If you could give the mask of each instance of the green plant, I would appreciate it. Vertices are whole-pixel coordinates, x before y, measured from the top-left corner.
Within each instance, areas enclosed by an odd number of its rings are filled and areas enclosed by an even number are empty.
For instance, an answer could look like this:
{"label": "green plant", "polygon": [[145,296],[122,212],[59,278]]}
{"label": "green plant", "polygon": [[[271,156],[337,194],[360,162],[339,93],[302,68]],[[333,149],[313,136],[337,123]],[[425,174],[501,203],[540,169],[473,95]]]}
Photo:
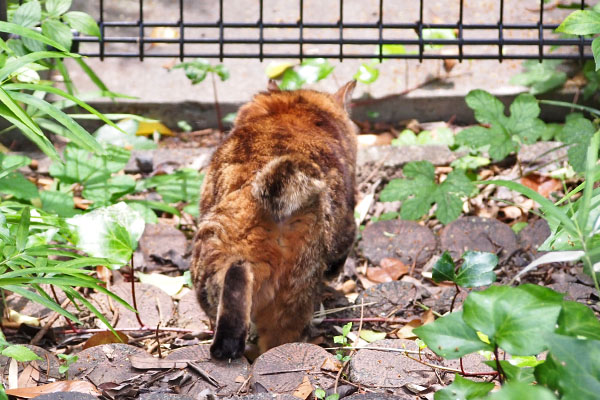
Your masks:
{"label": "green plant", "polygon": [[[348,347],[349,345],[348,339],[348,335],[351,331],[352,327],[352,322],[349,322],[342,327],[342,334],[333,337],[334,343],[339,344],[343,347]],[[336,357],[340,362],[345,362],[350,360],[350,355],[345,353],[345,351],[340,349],[336,353]]]}
{"label": "green plant", "polygon": [[[600,13],[596,6],[594,8],[585,10],[577,10],[571,13],[561,24],[556,30],[558,32],[575,35],[595,35],[600,33]],[[596,67],[596,71],[600,69],[600,40],[597,35],[592,42],[592,52],[594,56]]]}
{"label": "green plant", "polygon": [[480,123],[487,126],[476,126],[467,128],[458,133],[456,137],[456,143],[477,149],[487,146],[490,157],[495,160],[502,160],[508,155],[519,150],[521,144],[532,144],[546,131],[545,123],[539,119],[540,110],[537,100],[530,94],[519,94],[510,107],[511,116],[507,117],[504,113],[504,105],[494,96],[484,90],[471,90],[465,98],[466,103],[475,113],[475,119]]}
{"label": "green plant", "polygon": [[446,224],[458,218],[462,211],[463,202],[462,198],[471,196],[477,191],[476,187],[461,170],[454,170],[448,174],[445,180],[439,184],[435,182],[435,169],[432,163],[426,161],[408,162],[403,169],[404,179],[394,179],[387,184],[380,194],[380,201],[384,202],[395,201],[403,201],[400,213],[401,218],[416,220],[422,218],[430,209],[433,204],[437,204],[435,215],[441,223]]}
{"label": "green plant", "polygon": [[453,131],[449,128],[445,127],[441,127],[430,130],[423,130],[418,135],[409,129],[405,129],[400,133],[396,139],[393,139],[391,144],[395,146],[420,145],[442,145],[453,146],[455,140]]}
{"label": "green plant", "polygon": [[193,85],[200,83],[205,80],[208,75],[210,75],[213,89],[213,93],[217,122],[220,132],[224,132],[221,111],[218,99],[218,94],[215,76],[219,77],[221,81],[226,81],[230,76],[229,70],[222,64],[212,65],[205,59],[198,58],[193,61],[180,63],[174,66],[172,69],[183,68],[186,76],[190,80]]}
{"label": "green plant", "polygon": [[522,65],[525,71],[512,77],[509,83],[516,85],[526,86],[530,88],[529,92],[533,95],[542,94],[561,87],[566,82],[567,78],[566,73],[557,69],[563,60],[543,60],[541,63],[536,60],[526,60]]}
{"label": "green plant", "polygon": [[57,354],[58,360],[59,358],[60,364],[58,370],[60,374],[64,374],[67,380],[69,379],[68,375],[69,367],[73,364],[78,361],[78,356],[74,354]]}
{"label": "green plant", "polygon": [[314,392],[314,395],[315,399],[324,400],[338,400],[340,395],[336,393],[328,395],[326,393],[322,388],[316,388]]}
{"label": "green plant", "polygon": [[498,257],[491,253],[469,251],[464,253],[462,257],[464,261],[460,267],[456,266],[452,258],[448,252],[444,252],[433,268],[433,279],[435,282],[450,281],[459,286],[469,288],[488,285],[496,281],[496,274],[492,271],[497,265],[498,261]]}
{"label": "green plant", "polygon": [[280,79],[279,88],[283,90],[296,90],[301,88],[306,84],[312,84],[325,78],[331,74],[335,67],[329,63],[326,59],[320,58],[311,58],[303,61],[298,65],[294,65],[289,63],[271,63],[267,68],[267,74],[270,79]]}

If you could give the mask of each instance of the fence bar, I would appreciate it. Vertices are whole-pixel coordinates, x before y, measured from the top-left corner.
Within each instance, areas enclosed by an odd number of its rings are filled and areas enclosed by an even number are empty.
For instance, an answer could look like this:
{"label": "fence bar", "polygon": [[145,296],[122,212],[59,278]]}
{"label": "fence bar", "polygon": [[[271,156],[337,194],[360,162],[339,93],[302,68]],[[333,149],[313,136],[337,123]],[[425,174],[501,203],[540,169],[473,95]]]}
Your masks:
{"label": "fence bar", "polygon": [[304,41],[303,32],[304,23],[303,18],[303,13],[304,7],[303,0],[299,0],[299,8],[300,6],[299,13],[298,27],[299,29],[299,57],[301,63],[303,60],[303,45]]}
{"label": "fence bar", "polygon": [[339,18],[338,22],[339,28],[339,61],[342,62],[344,58],[343,53],[343,42],[344,44],[343,35],[343,6],[344,2],[343,0],[339,0]]}
{"label": "fence bar", "polygon": [[463,59],[463,18],[464,0],[460,0],[459,19],[458,24],[458,28],[459,50],[459,62],[462,63]]}
{"label": "fence bar", "polygon": [[100,58],[103,62],[104,59],[105,47],[105,40],[104,42],[105,34],[104,11],[104,5],[103,0],[100,0],[99,21],[100,36],[99,41],[99,54]]}
{"label": "fence bar", "polygon": [[504,4],[504,0],[500,0],[500,9],[499,13],[498,32],[499,36],[498,45],[498,59],[501,64],[503,60],[503,41],[504,43],[503,34],[503,22]]}
{"label": "fence bar", "polygon": [[184,57],[184,43],[185,41],[184,36],[185,32],[184,25],[184,4],[183,0],[179,0],[179,28],[180,26],[179,35],[179,57],[180,61],[183,61]]}
{"label": "fence bar", "polygon": [[143,4],[143,0],[139,0],[139,53],[139,57],[140,61],[143,61],[144,57],[144,31]]}

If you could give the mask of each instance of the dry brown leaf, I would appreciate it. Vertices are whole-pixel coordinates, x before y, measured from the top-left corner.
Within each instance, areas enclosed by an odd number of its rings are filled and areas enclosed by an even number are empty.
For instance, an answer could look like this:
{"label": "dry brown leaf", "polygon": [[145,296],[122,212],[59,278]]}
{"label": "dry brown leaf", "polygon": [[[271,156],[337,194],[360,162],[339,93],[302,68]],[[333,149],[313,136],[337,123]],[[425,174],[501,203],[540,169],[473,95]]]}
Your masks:
{"label": "dry brown leaf", "polygon": [[239,375],[235,378],[235,382],[238,383],[243,383],[247,380],[246,379],[244,376],[240,375]]}
{"label": "dry brown leaf", "polygon": [[75,196],[73,199],[75,206],[75,208],[86,210],[89,208],[92,203],[92,201]]}
{"label": "dry brown leaf", "polygon": [[6,390],[6,394],[9,395],[24,398],[33,398],[43,394],[59,392],[77,392],[89,394],[96,396],[100,396],[101,394],[95,387],[94,385],[86,381],[80,381],[71,380],[67,381],[60,381],[34,387],[10,389]]}
{"label": "dry brown leaf", "polygon": [[112,332],[108,331],[100,332],[95,334],[86,341],[82,349],[87,349],[95,346],[107,344],[112,343],[121,343],[128,344],[128,336],[121,332],[117,332],[118,337],[113,334]]}
{"label": "dry brown leaf", "polygon": [[557,179],[540,175],[540,174],[533,173],[521,178],[521,183],[526,186],[542,195],[547,198],[553,192],[560,190],[562,187],[562,183]]}
{"label": "dry brown leaf", "polygon": [[333,372],[338,372],[342,366],[340,362],[337,360],[333,360],[329,358],[326,358],[322,364],[320,368],[321,368],[321,370]]}
{"label": "dry brown leaf", "polygon": [[500,208],[499,212],[500,211],[503,212],[505,217],[508,219],[513,220],[518,218],[522,216],[522,211],[519,207],[513,206],[505,206],[507,207]]}
{"label": "dry brown leaf", "polygon": [[443,61],[443,65],[444,69],[447,73],[451,72],[455,65],[456,66],[458,61],[455,59],[444,59]]}
{"label": "dry brown leaf", "polygon": [[170,360],[162,359],[146,356],[131,356],[130,359],[131,364],[134,368],[141,369],[162,369],[179,368],[183,368],[187,367],[189,362],[194,360]]}
{"label": "dry brown leaf", "polygon": [[97,266],[96,267],[96,271],[98,279],[99,279],[105,283],[105,284],[111,281],[112,273],[110,269],[105,266],[101,265]]}
{"label": "dry brown leaf", "polygon": [[407,324],[401,328],[396,332],[396,336],[400,339],[412,339],[418,336],[413,333],[413,329],[424,325],[433,322],[435,318],[432,309],[428,309],[420,318],[413,319]]}
{"label": "dry brown leaf", "polygon": [[356,291],[356,286],[357,288],[356,282],[353,280],[349,279],[343,283],[341,288],[343,293],[346,294],[352,293]]}
{"label": "dry brown leaf", "polygon": [[37,361],[33,360],[25,367],[21,373],[18,378],[18,388],[32,387],[37,386],[37,382],[39,381],[40,377],[40,373]]}
{"label": "dry brown leaf", "polygon": [[313,390],[313,388],[309,379],[307,375],[305,375],[302,382],[293,393],[293,396],[300,399],[305,400],[312,394]]}
{"label": "dry brown leaf", "polygon": [[381,283],[393,281],[398,279],[404,275],[408,273],[409,268],[401,261],[397,259],[391,258],[384,258],[380,263],[380,267],[371,267],[367,269],[367,278],[374,282]]}
{"label": "dry brown leaf", "polygon": [[11,358],[9,366],[8,377],[8,385],[9,389],[19,388],[18,387],[18,366],[17,361],[13,358]]}

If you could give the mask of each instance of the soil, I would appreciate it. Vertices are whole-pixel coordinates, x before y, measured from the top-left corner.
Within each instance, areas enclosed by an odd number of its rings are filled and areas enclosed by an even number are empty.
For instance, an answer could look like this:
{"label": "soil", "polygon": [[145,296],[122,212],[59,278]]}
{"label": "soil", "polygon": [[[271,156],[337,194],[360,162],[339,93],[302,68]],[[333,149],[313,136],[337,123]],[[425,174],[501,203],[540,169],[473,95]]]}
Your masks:
{"label": "soil", "polygon": [[[399,148],[385,145],[360,148],[358,178],[359,202],[371,193],[374,199],[363,221],[364,228],[339,277],[324,284],[322,303],[318,305],[307,343],[289,343],[257,356],[251,335],[246,356],[238,360],[218,361],[211,359],[208,349],[212,334],[210,321],[197,304],[194,291],[186,287],[172,297],[158,286],[136,282],[135,289],[141,327],[135,313],[95,292],[88,297],[127,338],[128,343],[106,343],[83,349],[89,337],[106,327],[84,309],[68,308],[82,319],[85,325],[74,332],[62,318],[55,321],[34,351],[42,356],[39,384],[67,378],[58,373],[58,354],[75,354],[79,359],[69,367],[68,379],[78,379],[93,383],[107,398],[184,399],[234,398],[239,399],[309,399],[317,388],[351,399],[432,399],[434,392],[453,381],[454,373],[431,367],[459,368],[457,361],[443,360],[427,349],[419,353],[410,328],[432,320],[434,313],[442,314],[449,311],[452,301],[458,309],[467,294],[466,289],[457,294],[453,285],[433,283],[431,269],[442,252],[447,250],[457,261],[465,250],[493,252],[499,256],[498,282],[505,284],[529,262],[539,256],[536,249],[551,233],[545,221],[528,212],[535,206],[525,198],[492,186],[481,187],[479,195],[464,204],[464,216],[444,227],[431,214],[419,222],[398,220],[376,221],[383,213],[399,210],[400,203],[380,203],[377,195],[389,180],[401,176],[401,165],[425,155],[436,165],[436,176],[443,179],[455,155],[440,147]],[[147,225],[134,259],[137,271],[180,277],[189,267],[189,247],[194,228],[193,218],[184,214],[179,219],[164,213],[156,225]],[[126,173],[146,176],[160,170],[189,166],[203,169],[221,136],[216,131],[205,131],[179,135],[162,140],[159,151],[135,153]],[[567,298],[586,304],[599,314],[594,286],[578,264],[556,263],[542,266],[522,277],[521,281],[547,286],[567,294]],[[21,314],[38,317],[43,327],[50,319],[53,312],[12,294],[8,299],[8,306]],[[521,158],[521,164],[492,165],[478,169],[479,177],[518,178],[518,169],[530,166]],[[132,304],[131,273],[125,269],[113,272],[109,288]],[[40,328],[23,326],[5,329],[6,338],[13,343],[28,343]],[[349,340],[359,348],[354,350],[335,349],[333,337],[340,334],[342,325],[350,321],[354,324]],[[491,371],[476,354],[463,359],[463,367],[471,373]],[[383,333],[385,339],[369,343],[355,336],[360,329]],[[524,148],[526,159],[533,160],[550,146],[543,143]],[[6,386],[10,368],[7,357],[0,357],[1,379]],[[40,162],[36,171],[24,171],[34,180],[49,176]],[[67,393],[44,394],[44,399],[86,399]],[[511,227],[524,221],[526,225],[517,235]],[[402,126],[382,127],[391,136]],[[335,355],[350,355],[349,362],[342,364]],[[27,367],[19,364],[19,374]]]}

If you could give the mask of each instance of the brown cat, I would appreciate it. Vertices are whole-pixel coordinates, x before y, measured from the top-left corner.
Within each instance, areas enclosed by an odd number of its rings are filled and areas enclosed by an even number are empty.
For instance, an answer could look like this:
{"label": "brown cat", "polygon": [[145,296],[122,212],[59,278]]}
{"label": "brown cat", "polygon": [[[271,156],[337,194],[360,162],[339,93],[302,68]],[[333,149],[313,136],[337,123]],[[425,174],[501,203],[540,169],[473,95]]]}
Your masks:
{"label": "brown cat", "polygon": [[191,272],[200,305],[216,324],[216,331],[210,353],[218,359],[238,358],[243,354],[250,321],[256,325],[261,353],[273,347],[300,339],[312,316],[313,304],[318,297],[318,286],[325,271],[334,272],[342,266],[355,239],[356,229],[353,212],[354,208],[356,144],[355,130],[346,110],[356,83],[352,80],[333,95],[310,90],[280,91],[272,81],[269,85],[269,91],[260,93],[240,109],[232,131],[213,156],[201,190],[200,220],[194,244]]}

